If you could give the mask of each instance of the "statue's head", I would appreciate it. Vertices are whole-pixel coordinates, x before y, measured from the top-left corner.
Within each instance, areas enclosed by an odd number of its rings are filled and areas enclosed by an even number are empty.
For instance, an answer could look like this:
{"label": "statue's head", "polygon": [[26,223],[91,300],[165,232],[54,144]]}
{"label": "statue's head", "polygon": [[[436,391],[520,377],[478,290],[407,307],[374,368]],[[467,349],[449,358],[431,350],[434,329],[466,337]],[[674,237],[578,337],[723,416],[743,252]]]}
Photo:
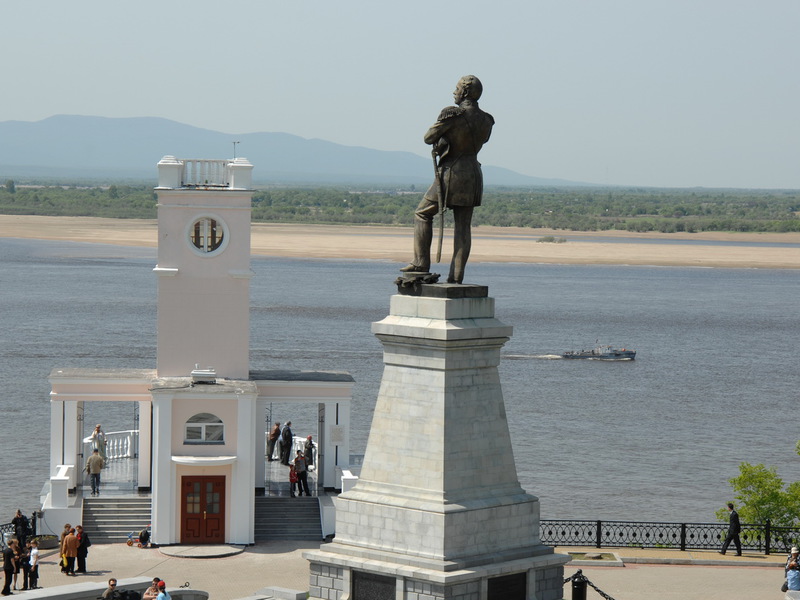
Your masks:
{"label": "statue's head", "polygon": [[458,81],[454,95],[456,98],[458,103],[459,99],[468,99],[476,101],[482,96],[482,85],[479,79],[473,75],[468,75],[463,77]]}

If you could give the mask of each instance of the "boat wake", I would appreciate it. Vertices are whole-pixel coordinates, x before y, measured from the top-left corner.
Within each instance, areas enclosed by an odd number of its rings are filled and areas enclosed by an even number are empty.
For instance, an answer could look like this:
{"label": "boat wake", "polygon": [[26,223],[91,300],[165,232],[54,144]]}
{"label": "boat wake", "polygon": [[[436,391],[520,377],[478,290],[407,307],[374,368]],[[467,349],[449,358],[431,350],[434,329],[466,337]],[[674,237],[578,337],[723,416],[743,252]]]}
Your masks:
{"label": "boat wake", "polygon": [[557,354],[506,354],[502,356],[503,359],[516,360],[529,360],[533,359],[550,360],[559,360],[563,357]]}

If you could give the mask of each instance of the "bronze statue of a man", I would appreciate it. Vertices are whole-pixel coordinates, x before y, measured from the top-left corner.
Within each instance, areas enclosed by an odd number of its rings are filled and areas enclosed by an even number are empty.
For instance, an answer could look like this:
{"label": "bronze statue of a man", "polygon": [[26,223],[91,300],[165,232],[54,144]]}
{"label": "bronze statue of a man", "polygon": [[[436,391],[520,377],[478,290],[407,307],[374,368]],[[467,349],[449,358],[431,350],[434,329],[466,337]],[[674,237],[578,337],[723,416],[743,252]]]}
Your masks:
{"label": "bronze statue of a man", "polygon": [[456,106],[448,106],[442,110],[435,124],[425,133],[424,143],[432,145],[439,158],[436,179],[427,191],[415,212],[414,247],[414,258],[412,263],[400,270],[404,272],[429,272],[433,229],[433,218],[440,211],[440,206],[452,209],[454,217],[454,249],[447,283],[462,283],[471,245],[471,220],[474,207],[481,205],[483,186],[481,166],[477,159],[478,152],[489,139],[494,122],[493,117],[479,108],[478,101],[482,93],[482,84],[476,76],[468,75],[460,79],[453,94]]}

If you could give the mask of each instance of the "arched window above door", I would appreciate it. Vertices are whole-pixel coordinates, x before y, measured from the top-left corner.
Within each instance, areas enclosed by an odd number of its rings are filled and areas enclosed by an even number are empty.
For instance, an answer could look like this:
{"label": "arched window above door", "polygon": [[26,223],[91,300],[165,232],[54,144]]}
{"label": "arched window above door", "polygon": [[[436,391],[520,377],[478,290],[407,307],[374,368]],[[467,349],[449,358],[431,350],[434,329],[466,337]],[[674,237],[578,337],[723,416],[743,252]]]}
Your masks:
{"label": "arched window above door", "polygon": [[210,413],[198,413],[188,419],[185,424],[184,435],[184,444],[224,444],[224,422],[218,417]]}

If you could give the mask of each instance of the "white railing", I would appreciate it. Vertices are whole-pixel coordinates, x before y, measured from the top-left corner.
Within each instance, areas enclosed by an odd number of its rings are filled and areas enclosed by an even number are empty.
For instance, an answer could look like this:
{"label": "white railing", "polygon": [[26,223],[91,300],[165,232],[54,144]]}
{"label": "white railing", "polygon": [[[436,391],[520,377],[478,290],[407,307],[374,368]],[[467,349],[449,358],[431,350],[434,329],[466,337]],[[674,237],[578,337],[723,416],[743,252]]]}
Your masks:
{"label": "white railing", "polygon": [[181,179],[183,187],[205,186],[222,187],[228,187],[230,182],[230,169],[227,167],[230,161],[226,160],[198,159],[183,159],[183,167]]}
{"label": "white railing", "polygon": [[[128,430],[126,431],[117,431],[105,433],[106,444],[105,451],[105,459],[133,458],[137,456],[139,430]],[[84,457],[91,455],[93,450],[93,441],[91,436],[83,438],[84,450]]]}
{"label": "white railing", "polygon": [[[292,448],[290,452],[290,461],[293,461],[298,450],[304,452],[306,439],[302,437],[294,436],[292,443]],[[313,448],[312,455],[312,461],[311,470],[315,470],[317,465],[318,455],[318,446],[315,441]],[[280,436],[275,444],[272,458],[276,460],[280,460],[281,442],[280,444]],[[268,431],[265,435],[265,448],[268,449],[269,434]]]}

